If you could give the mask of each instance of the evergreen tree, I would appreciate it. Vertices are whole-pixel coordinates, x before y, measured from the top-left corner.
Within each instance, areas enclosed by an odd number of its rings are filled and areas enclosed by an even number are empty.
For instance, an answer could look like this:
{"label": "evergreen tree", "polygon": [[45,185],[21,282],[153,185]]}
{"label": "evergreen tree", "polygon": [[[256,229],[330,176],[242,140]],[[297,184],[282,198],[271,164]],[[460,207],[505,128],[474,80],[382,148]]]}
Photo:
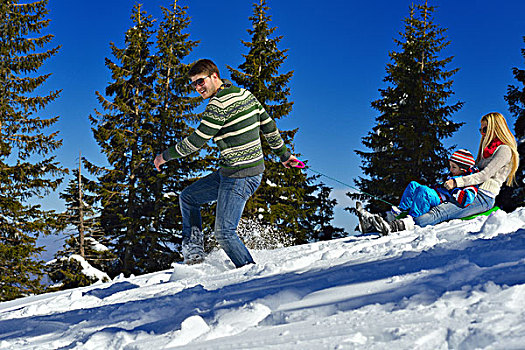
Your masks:
{"label": "evergreen tree", "polygon": [[[512,188],[504,185],[500,193],[496,199],[496,205],[509,212],[514,210],[518,207],[525,206],[525,69],[520,69],[514,66],[513,71],[515,79],[521,83],[521,87],[513,85],[509,85],[505,99],[508,103],[510,112],[516,119],[514,126],[514,135],[516,136],[518,144],[518,152],[520,156],[520,161],[518,169],[516,173],[516,183]],[[522,55],[525,59],[525,49],[521,49]],[[525,42],[525,35],[522,40]]]}
{"label": "evergreen tree", "polygon": [[123,273],[127,275],[155,271],[159,265],[165,266],[164,260],[158,257],[152,245],[149,230],[153,217],[152,208],[145,205],[150,197],[147,179],[154,177],[154,170],[151,164],[153,153],[152,136],[155,120],[152,114],[155,105],[154,74],[155,62],[150,52],[153,21],[138,4],[133,7],[131,19],[134,25],[126,32],[124,48],[118,48],[114,43],[110,44],[116,62],[106,58],[106,65],[111,71],[113,80],[107,87],[105,91],[107,98],[97,91],[98,98],[106,113],[96,112],[96,116],[89,116],[93,126],[94,137],[105,155],[110,166],[105,168],[86,163],[89,171],[98,177],[101,203],[101,224],[106,236],[112,243],[112,250],[118,258],[111,274]]}
{"label": "evergreen tree", "polygon": [[[187,74],[190,66],[183,63],[184,58],[198,45],[197,41],[189,40],[189,34],[185,32],[191,21],[186,13],[187,7],[178,6],[175,0],[170,9],[162,7],[163,19],[160,24],[157,33],[157,46],[158,52],[155,58],[156,82],[155,89],[156,93],[155,126],[152,130],[153,140],[153,154],[158,154],[169,147],[175,144],[194,130],[186,125],[198,122],[198,116],[191,112],[202,100],[197,97],[188,97],[192,91]],[[204,159],[197,153],[181,159],[172,160],[165,165],[162,173],[156,173],[149,180],[153,189],[151,200],[151,204],[153,208],[153,224],[150,229],[156,237],[170,240],[176,247],[176,260],[182,259],[180,252],[182,221],[178,199],[178,193],[192,182],[197,175],[208,168],[210,164],[210,159]]]}
{"label": "evergreen tree", "polygon": [[100,228],[97,206],[98,202],[96,195],[98,184],[84,177],[81,172],[81,163],[83,159],[79,158],[79,169],[73,171],[73,176],[64,192],[59,195],[66,203],[66,211],[61,214],[61,218],[67,226],[66,232],[70,232],[69,237],[66,241],[62,250],[56,252],[54,261],[46,263],[46,270],[51,280],[56,283],[60,283],[59,287],[54,286],[49,290],[55,290],[73,288],[89,285],[99,280],[91,276],[87,276],[79,260],[83,260],[88,264],[102,271],[107,271],[116,257],[107,248],[108,242]]}
{"label": "evergreen tree", "polygon": [[[355,181],[360,190],[394,204],[398,204],[403,191],[410,181],[414,180],[424,184],[432,184],[442,177],[448,166],[448,158],[451,150],[444,147],[441,140],[450,137],[463,123],[452,122],[451,115],[462,107],[463,102],[457,102],[451,105],[447,105],[447,99],[453,95],[451,78],[459,69],[446,70],[446,66],[451,62],[452,57],[440,58],[439,54],[449,43],[443,34],[446,30],[433,23],[434,7],[425,5],[410,6],[410,16],[405,19],[405,31],[395,43],[402,49],[398,52],[390,52],[392,62],[387,65],[387,74],[384,80],[390,85],[385,89],[380,89],[381,99],[372,102],[372,107],[381,113],[375,118],[377,123],[372,132],[362,139],[362,143],[372,151],[366,152],[357,150],[356,153],[363,158],[361,168],[368,178],[360,177]],[[371,199],[368,206],[371,211],[384,211],[388,209],[388,205],[376,199]],[[348,194],[352,198],[362,198],[360,194]]]}
{"label": "evergreen tree", "polygon": [[197,98],[188,98],[190,90],[186,73],[189,67],[181,62],[197,44],[184,31],[190,23],[185,7],[178,7],[175,0],[171,9],[162,8],[164,16],[156,35],[157,51],[152,53],[153,20],[137,4],[133,9],[132,18],[134,26],[126,32],[125,48],[120,49],[111,43],[114,56],[120,63],[114,63],[107,58],[107,65],[112,72],[114,81],[106,88],[106,95],[113,97],[111,102],[100,94],[97,94],[107,114],[98,113],[91,120],[95,126],[94,134],[113,169],[106,169],[88,164],[90,171],[99,176],[101,204],[101,225],[106,235],[114,242],[112,249],[119,259],[111,274],[145,273],[168,268],[173,261],[180,260],[181,222],[180,210],[178,206],[178,192],[193,180],[198,171],[205,170],[209,161],[190,156],[182,161],[174,161],[167,165],[162,173],[158,173],[152,165],[154,156],[186,136],[192,130],[185,126],[198,118],[191,112],[199,102]]}
{"label": "evergreen tree", "polygon": [[[317,177],[308,177],[298,169],[286,169],[272,153],[267,143],[263,141],[263,147],[266,168],[261,185],[246,205],[245,217],[259,217],[263,226],[274,225],[287,234],[295,238],[296,243],[304,243],[310,239],[310,235],[308,223],[320,205],[318,198],[314,194],[318,187],[312,183]],[[287,57],[286,50],[278,49],[277,44],[282,40],[282,36],[270,37],[276,28],[269,28],[271,18],[267,13],[269,9],[265,0],[260,0],[259,4],[254,4],[254,12],[250,18],[253,27],[247,31],[252,36],[251,42],[241,41],[249,50],[248,55],[243,55],[245,62],[240,65],[238,70],[228,66],[233,80],[240,86],[252,92],[273,119],[277,120],[291,113],[293,102],[287,101],[291,91],[287,85],[294,71],[279,75],[279,69]],[[293,138],[298,129],[280,132],[286,144],[293,150]]]}
{"label": "evergreen tree", "polygon": [[308,220],[304,223],[310,232],[309,239],[312,241],[321,241],[344,237],[346,235],[343,229],[332,226],[331,223],[334,217],[334,208],[337,203],[337,199],[331,199],[330,196],[332,189],[322,183],[318,186],[318,190],[316,196],[319,203],[315,213],[309,216]]}
{"label": "evergreen tree", "polygon": [[51,91],[46,95],[40,96],[34,92],[44,84],[51,74],[38,75],[38,71],[45,61],[56,54],[60,48],[44,49],[52,41],[53,35],[40,34],[49,24],[46,0],[23,4],[15,0],[0,1],[0,209],[0,302],[41,291],[42,262],[37,259],[42,248],[36,246],[37,235],[51,233],[60,226],[55,212],[43,210],[40,205],[31,203],[31,199],[42,198],[59,185],[65,172],[51,154],[63,143],[57,139],[57,133],[48,133],[44,131],[57,121],[59,117],[45,119],[35,114],[59,97],[60,91]]}
{"label": "evergreen tree", "polygon": [[[78,255],[73,255],[68,258],[58,258],[51,263],[52,267],[48,273],[48,275],[52,281],[56,283],[55,285],[47,288],[48,293],[49,292],[87,286],[97,282],[109,282],[110,280],[106,274],[100,273],[101,277],[86,274],[86,270],[84,265],[87,262]],[[92,269],[88,264],[87,266]]]}
{"label": "evergreen tree", "polygon": [[98,184],[88,179],[81,174],[81,159],[79,159],[79,165],[78,169],[73,171],[73,176],[64,192],[60,193],[60,198],[66,202],[66,212],[61,215],[66,224],[72,227],[75,233],[71,235],[71,243],[65,251],[60,254],[63,256],[77,254],[85,258],[90,245],[85,238],[93,236],[100,233],[99,223],[96,216],[97,212],[96,207],[97,203],[96,192],[91,193],[86,191],[89,188],[96,190]]}

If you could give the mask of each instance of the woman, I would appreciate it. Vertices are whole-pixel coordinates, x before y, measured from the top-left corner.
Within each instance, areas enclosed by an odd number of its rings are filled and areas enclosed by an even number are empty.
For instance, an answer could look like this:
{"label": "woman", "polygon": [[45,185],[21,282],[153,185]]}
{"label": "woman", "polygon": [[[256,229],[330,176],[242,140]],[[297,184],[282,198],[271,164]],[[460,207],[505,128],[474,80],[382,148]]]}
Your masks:
{"label": "woman", "polygon": [[378,230],[384,234],[414,228],[414,224],[422,227],[439,223],[447,220],[460,218],[484,212],[492,208],[504,182],[510,187],[515,181],[515,175],[519,162],[519,156],[517,150],[517,144],[514,136],[509,129],[505,119],[500,113],[492,112],[482,117],[480,132],[482,136],[476,161],[476,166],[480,169],[478,173],[446,181],[444,187],[449,190],[460,187],[479,185],[478,194],[472,204],[464,208],[453,202],[446,202],[434,207],[427,213],[415,218],[409,217],[388,223],[380,215],[368,216],[371,223]]}

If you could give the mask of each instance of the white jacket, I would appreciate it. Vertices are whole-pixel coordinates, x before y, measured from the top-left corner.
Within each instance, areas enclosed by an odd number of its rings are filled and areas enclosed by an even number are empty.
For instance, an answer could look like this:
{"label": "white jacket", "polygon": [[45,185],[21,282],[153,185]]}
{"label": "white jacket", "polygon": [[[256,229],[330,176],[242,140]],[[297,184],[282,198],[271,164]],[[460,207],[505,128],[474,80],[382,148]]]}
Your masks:
{"label": "white jacket", "polygon": [[506,145],[500,145],[490,157],[481,159],[476,165],[480,170],[480,172],[455,179],[457,187],[464,187],[474,185],[479,185],[479,189],[495,198],[499,193],[502,185],[506,180],[511,170],[511,162],[512,152],[510,147]]}

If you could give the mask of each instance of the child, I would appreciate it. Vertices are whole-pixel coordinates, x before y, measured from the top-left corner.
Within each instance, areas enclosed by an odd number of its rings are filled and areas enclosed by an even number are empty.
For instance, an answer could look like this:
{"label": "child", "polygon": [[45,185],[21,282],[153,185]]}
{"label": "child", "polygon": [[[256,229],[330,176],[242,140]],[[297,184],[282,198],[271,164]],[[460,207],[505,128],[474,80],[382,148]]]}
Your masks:
{"label": "child", "polygon": [[[452,201],[461,207],[466,207],[473,202],[477,194],[477,186],[470,186],[463,188],[455,188],[449,191],[439,184],[434,185],[431,187],[422,185],[412,180],[404,192],[398,209],[394,206],[391,211],[396,215],[402,213],[398,210],[406,211],[411,218],[418,217],[426,213],[432,208],[444,202]],[[451,178],[456,178],[472,174],[478,172],[478,168],[474,167],[475,161],[473,156],[468,150],[460,149],[452,154],[449,160],[449,167]],[[361,233],[375,228],[369,213],[365,212],[360,203],[356,203],[356,207],[359,215]]]}
{"label": "child", "polygon": [[[475,199],[477,192],[477,186],[472,186],[450,190],[445,189],[441,184],[437,184],[430,187],[421,185],[413,180],[404,191],[399,207],[403,211],[408,211],[408,214],[413,217],[418,217],[427,212],[433,207],[438,205],[443,202],[454,201],[462,207],[470,205]],[[472,174],[478,172],[477,168],[473,167],[475,163],[473,155],[467,150],[461,149],[453,153],[449,161],[450,179]]]}

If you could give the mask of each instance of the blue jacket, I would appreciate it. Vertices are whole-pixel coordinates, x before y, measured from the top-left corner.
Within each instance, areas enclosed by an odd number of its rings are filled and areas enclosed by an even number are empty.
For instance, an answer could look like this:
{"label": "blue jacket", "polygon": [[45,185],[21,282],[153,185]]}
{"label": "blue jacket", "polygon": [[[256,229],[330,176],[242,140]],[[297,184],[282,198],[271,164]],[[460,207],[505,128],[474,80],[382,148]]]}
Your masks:
{"label": "blue jacket", "polygon": [[[461,207],[466,207],[472,203],[476,197],[478,189],[478,185],[469,186],[461,188],[456,188],[449,190],[445,189],[442,185],[435,185],[434,188],[438,194],[442,202],[450,201],[454,201],[458,203]],[[453,179],[473,174],[479,172],[479,169],[476,167],[472,167],[463,175],[450,177]]]}

